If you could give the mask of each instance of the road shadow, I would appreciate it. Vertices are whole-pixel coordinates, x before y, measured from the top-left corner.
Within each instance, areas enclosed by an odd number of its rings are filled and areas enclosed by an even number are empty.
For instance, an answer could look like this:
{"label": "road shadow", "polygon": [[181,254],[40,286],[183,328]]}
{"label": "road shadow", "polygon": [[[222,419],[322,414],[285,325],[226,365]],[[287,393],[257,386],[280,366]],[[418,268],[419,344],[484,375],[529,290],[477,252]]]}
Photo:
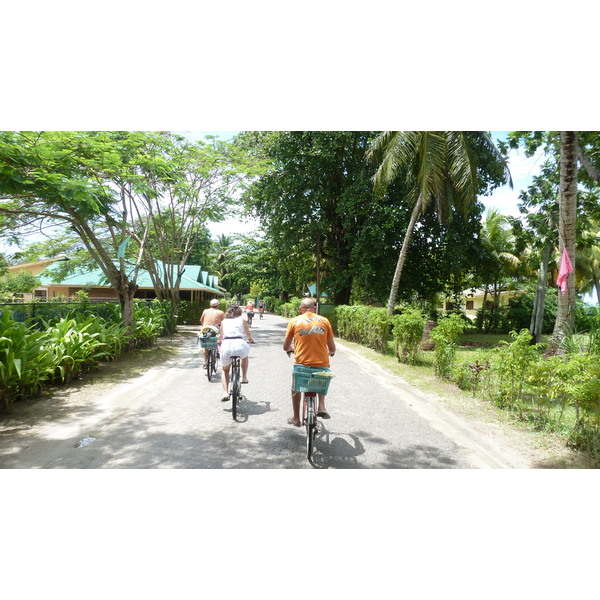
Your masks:
{"label": "road shadow", "polygon": [[[271,412],[271,401],[255,402],[249,399],[247,396],[243,395],[238,405],[236,413],[236,421],[239,423],[244,423],[248,421],[250,417],[262,415]],[[230,401],[227,406],[224,407],[224,411],[231,414],[232,410]]]}

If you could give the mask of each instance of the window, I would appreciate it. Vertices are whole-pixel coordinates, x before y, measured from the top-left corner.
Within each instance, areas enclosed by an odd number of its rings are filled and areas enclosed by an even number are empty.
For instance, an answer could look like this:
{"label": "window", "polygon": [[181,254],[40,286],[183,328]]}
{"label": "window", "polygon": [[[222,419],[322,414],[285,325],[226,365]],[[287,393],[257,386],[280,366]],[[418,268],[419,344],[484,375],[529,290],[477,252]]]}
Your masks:
{"label": "window", "polygon": [[467,300],[466,303],[466,310],[474,310],[474,300]]}

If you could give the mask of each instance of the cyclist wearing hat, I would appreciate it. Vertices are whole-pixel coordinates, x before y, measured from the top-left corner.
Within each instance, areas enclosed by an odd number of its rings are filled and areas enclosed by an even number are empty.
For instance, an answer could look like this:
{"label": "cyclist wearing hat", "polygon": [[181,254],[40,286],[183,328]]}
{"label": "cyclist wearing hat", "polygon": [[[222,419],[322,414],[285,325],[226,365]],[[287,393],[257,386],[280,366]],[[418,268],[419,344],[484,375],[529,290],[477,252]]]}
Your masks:
{"label": "cyclist wearing hat", "polygon": [[[210,301],[210,308],[204,310],[200,318],[200,324],[204,327],[220,327],[222,321],[225,315],[223,311],[218,309],[219,303],[218,299],[215,298]],[[209,348],[204,348],[204,369],[206,365]]]}

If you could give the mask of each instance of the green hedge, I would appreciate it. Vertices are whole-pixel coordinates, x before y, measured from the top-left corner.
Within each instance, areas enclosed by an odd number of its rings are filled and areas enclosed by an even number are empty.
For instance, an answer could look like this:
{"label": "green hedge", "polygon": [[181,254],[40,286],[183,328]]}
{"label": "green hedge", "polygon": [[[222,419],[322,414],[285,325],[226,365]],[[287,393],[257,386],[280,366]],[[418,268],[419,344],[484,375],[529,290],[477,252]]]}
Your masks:
{"label": "green hedge", "polygon": [[361,305],[351,306],[343,305],[336,307],[335,312],[337,320],[337,332],[340,338],[364,345],[380,352],[385,353],[387,349],[387,342],[390,337],[391,325],[391,320],[385,308],[373,308]]}

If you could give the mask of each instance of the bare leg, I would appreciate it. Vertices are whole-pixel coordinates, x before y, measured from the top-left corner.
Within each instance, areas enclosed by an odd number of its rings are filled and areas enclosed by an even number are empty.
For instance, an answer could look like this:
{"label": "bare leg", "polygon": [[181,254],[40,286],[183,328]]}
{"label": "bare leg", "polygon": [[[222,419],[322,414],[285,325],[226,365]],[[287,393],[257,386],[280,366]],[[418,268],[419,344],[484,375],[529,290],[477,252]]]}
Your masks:
{"label": "bare leg", "polygon": [[300,415],[300,411],[301,393],[296,391],[296,393],[292,391],[292,399],[293,417],[290,419],[288,419],[288,422],[297,426],[301,425]]}
{"label": "bare leg", "polygon": [[323,394],[318,394],[318,411],[326,411],[325,404],[325,395]]}
{"label": "bare leg", "polygon": [[223,366],[222,369],[221,377],[223,390],[224,390],[224,394],[227,395],[228,394],[229,376],[230,365],[228,366]]}
{"label": "bare leg", "polygon": [[249,363],[249,358],[248,357],[241,359],[241,361],[242,381],[246,381],[247,379],[247,374]]}

